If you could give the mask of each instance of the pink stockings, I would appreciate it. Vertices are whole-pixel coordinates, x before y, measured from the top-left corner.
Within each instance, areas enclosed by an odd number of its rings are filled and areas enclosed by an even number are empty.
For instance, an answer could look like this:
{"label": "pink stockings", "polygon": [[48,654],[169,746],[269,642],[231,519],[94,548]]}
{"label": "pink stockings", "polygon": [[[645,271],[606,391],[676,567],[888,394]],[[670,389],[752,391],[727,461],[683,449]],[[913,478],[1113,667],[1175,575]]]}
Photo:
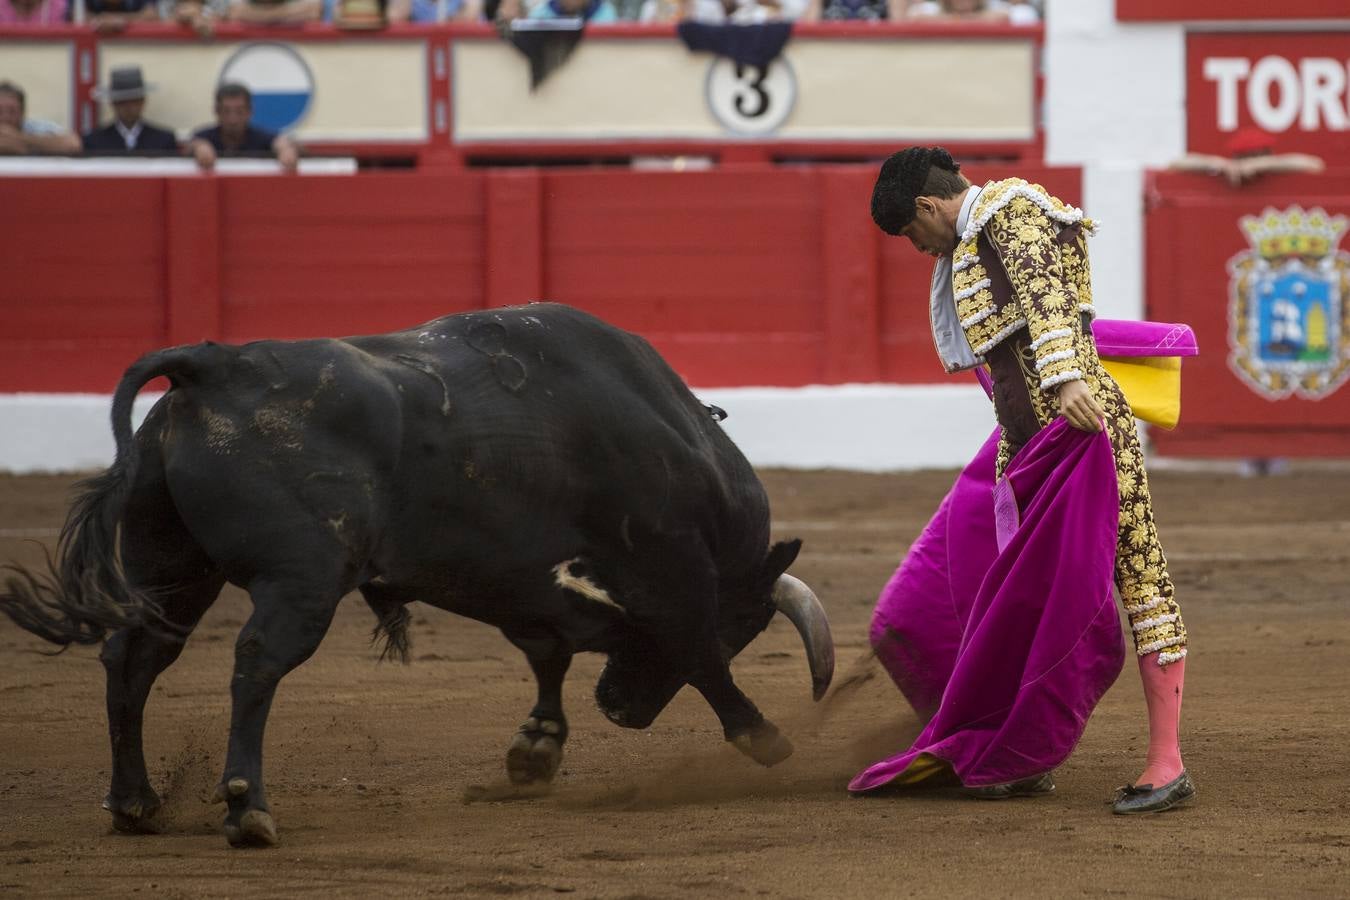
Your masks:
{"label": "pink stockings", "polygon": [[1157,660],[1159,654],[1155,652],[1138,658],[1149,720],[1149,739],[1145,769],[1134,784],[1139,785],[1151,784],[1158,788],[1176,779],[1184,770],[1179,747],[1179,727],[1184,677],[1185,658],[1181,659],[1164,666],[1159,666]]}

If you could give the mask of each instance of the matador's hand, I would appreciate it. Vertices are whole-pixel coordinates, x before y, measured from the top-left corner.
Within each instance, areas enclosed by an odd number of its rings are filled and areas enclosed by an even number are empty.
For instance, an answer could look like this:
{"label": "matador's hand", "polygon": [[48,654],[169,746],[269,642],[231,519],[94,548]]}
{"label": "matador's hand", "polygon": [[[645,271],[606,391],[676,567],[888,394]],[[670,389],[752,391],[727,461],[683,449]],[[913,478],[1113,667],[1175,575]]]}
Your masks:
{"label": "matador's hand", "polygon": [[1081,380],[1071,380],[1059,385],[1058,392],[1059,405],[1061,414],[1077,429],[1088,432],[1102,431],[1105,413],[1093,396],[1087,384]]}

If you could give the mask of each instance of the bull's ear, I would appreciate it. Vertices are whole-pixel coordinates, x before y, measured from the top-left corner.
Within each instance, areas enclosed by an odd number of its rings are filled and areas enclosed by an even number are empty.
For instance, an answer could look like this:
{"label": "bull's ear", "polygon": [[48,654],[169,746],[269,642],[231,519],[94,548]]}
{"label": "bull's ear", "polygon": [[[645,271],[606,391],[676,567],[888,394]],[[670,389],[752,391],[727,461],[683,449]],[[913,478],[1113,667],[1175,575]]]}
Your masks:
{"label": "bull's ear", "polygon": [[800,538],[784,542],[778,542],[772,545],[766,557],[763,572],[764,580],[771,585],[791,566],[799,554],[802,544]]}

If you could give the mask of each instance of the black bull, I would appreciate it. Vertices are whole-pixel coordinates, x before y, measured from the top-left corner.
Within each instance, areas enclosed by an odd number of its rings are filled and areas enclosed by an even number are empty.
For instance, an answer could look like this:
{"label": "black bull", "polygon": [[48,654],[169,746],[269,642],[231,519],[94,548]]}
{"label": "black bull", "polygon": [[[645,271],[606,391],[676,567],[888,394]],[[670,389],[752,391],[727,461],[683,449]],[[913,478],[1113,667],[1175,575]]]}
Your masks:
{"label": "black bull", "polygon": [[[733,744],[763,765],[786,759],[792,747],[733,683],[728,664],[782,610],[803,635],[818,700],[832,678],[833,649],[823,611],[808,587],[786,574],[801,542],[771,544],[768,499],[752,468],[706,409],[646,341],[564,305],[539,304],[446,317],[407,331],[346,339],[177,347],[149,354],[129,367],[111,405],[117,457],[107,471],[83,483],[62,531],[57,560],[47,575],[10,567],[0,607],[23,627],[54,643],[104,643],[113,770],[106,805],[120,830],[149,830],[160,799],[149,784],[142,748],[143,709],[150,689],[227,581],[248,590],[254,608],[236,642],[229,747],[216,798],[228,804],[225,833],[233,844],[270,844],[276,839],[262,778],[261,751],[266,717],[280,679],[316,651],[341,597],[358,588],[376,615],[389,652],[407,657],[407,602],[420,601],[494,625],[527,656],[538,683],[537,703],[508,746],[507,771],[516,783],[549,781],[559,765],[567,732],[560,689],[574,652],[595,651],[609,655],[595,692],[603,714],[621,726],[645,728],[686,683],[704,695]],[[133,437],[129,414],[137,391],[158,375],[171,385]]]}

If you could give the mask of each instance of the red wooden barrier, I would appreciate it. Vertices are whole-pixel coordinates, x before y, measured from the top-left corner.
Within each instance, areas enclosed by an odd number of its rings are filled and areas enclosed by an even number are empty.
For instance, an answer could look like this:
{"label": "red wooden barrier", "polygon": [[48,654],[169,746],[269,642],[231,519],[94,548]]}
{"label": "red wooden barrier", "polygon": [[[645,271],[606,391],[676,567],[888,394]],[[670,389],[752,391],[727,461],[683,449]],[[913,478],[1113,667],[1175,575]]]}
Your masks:
{"label": "red wooden barrier", "polygon": [[[1326,247],[1308,238],[1280,243],[1278,239],[1317,231],[1304,219],[1301,224],[1285,221],[1284,214],[1296,207],[1307,213],[1320,208],[1331,216],[1350,214],[1350,171],[1316,176],[1273,176],[1237,189],[1220,180],[1197,175],[1155,174],[1150,178],[1146,224],[1148,314],[1154,320],[1187,322],[1196,330],[1201,356],[1184,361],[1182,423],[1174,432],[1152,431],[1156,448],[1166,455],[1277,457],[1284,456],[1340,456],[1350,452],[1350,389],[1342,385],[1350,371],[1350,253],[1335,251],[1340,237],[1328,237]],[[1241,227],[1244,216],[1264,219],[1268,210],[1277,213],[1264,257]],[[1298,371],[1307,382],[1299,387],[1279,378],[1281,372]],[[1322,313],[1297,315],[1309,301],[1323,305]],[[1297,363],[1284,359],[1297,351],[1297,345],[1306,347]],[[1325,353],[1315,349],[1319,336],[1326,339]],[[1289,314],[1278,326],[1271,317]]]}
{"label": "red wooden barrier", "polygon": [[[571,303],[648,337],[690,382],[702,386],[775,385],[883,381],[933,383],[946,379],[934,359],[926,320],[929,262],[903,242],[880,235],[867,215],[874,166],[754,167],[683,173],[511,170],[441,174],[377,173],[344,178],[10,179],[0,182],[0,272],[0,391],[110,391],[133,358],[155,347],[208,339],[228,342],[365,333],[408,327],[447,313],[547,298]],[[1078,170],[1024,168],[1016,173],[1041,182],[1071,203],[1081,203]],[[1015,174],[1006,168],[969,167],[977,180]]]}

